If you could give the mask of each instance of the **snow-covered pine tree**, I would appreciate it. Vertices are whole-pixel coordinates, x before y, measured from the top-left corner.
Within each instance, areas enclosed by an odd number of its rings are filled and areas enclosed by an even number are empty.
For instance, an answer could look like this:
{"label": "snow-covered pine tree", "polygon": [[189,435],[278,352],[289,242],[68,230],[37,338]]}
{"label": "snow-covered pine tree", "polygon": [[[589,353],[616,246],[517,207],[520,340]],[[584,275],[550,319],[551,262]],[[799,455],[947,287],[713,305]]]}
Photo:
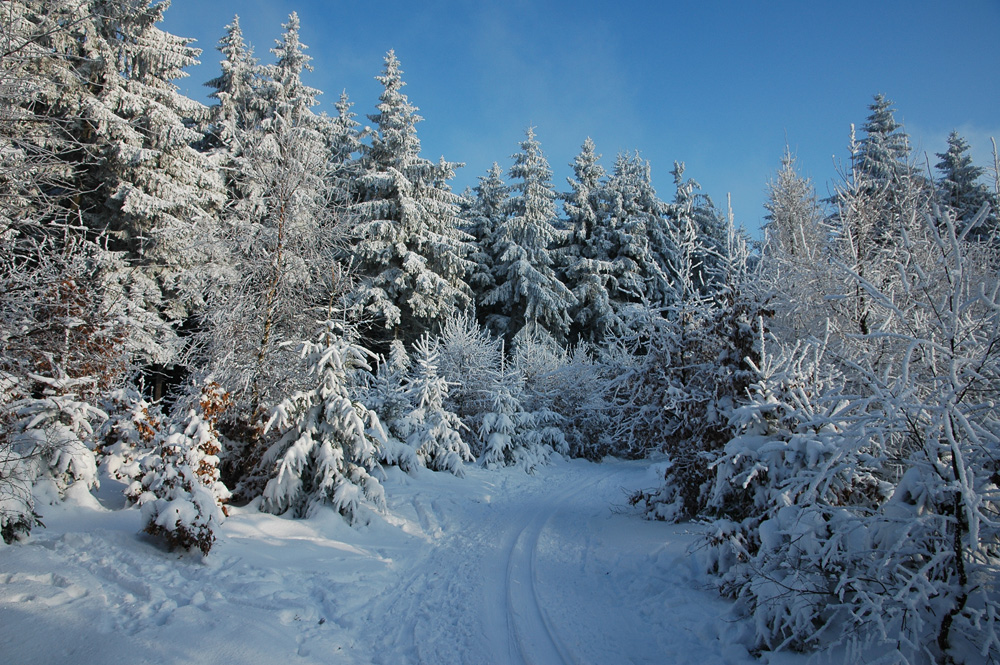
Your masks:
{"label": "snow-covered pine tree", "polygon": [[[869,107],[871,112],[862,128],[864,135],[856,140],[853,124],[851,134],[851,169],[835,187],[834,195],[830,200],[836,209],[828,221],[835,237],[834,251],[848,255],[844,260],[848,263],[856,262],[862,273],[878,260],[877,255],[894,244],[894,237],[905,225],[915,223],[915,210],[926,203],[931,194],[929,185],[911,163],[909,139],[902,125],[895,120],[892,102],[878,93]],[[864,302],[861,298],[858,305],[863,309],[856,318],[862,328],[867,326],[863,313]]]}
{"label": "snow-covered pine tree", "polygon": [[0,369],[18,377],[21,391],[32,392],[28,373],[51,376],[60,371],[72,379],[90,376],[98,379],[91,392],[113,387],[125,371],[125,346],[140,332],[134,328],[127,336],[124,322],[111,305],[106,277],[117,265],[100,235],[87,232],[80,219],[81,184],[76,164],[87,149],[74,134],[79,122],[63,105],[66,98],[72,98],[80,84],[74,69],[78,62],[73,26],[75,20],[86,20],[77,7],[48,0],[33,0],[5,4],[0,36],[5,46],[0,51],[0,206],[0,349]]}
{"label": "snow-covered pine tree", "polygon": [[970,146],[956,131],[952,131],[947,139],[948,147],[946,152],[936,154],[941,161],[935,165],[939,175],[937,183],[938,200],[941,204],[954,210],[957,218],[967,224],[975,217],[985,205],[989,209],[981,224],[965,232],[970,239],[979,240],[993,239],[995,247],[1000,243],[994,236],[1000,232],[1000,205],[996,197],[981,180],[985,170],[974,165],[969,154]]}
{"label": "snow-covered pine tree", "polygon": [[410,432],[407,416],[414,409],[405,385],[411,364],[409,356],[402,341],[393,339],[390,345],[388,358],[380,358],[374,377],[364,392],[362,402],[377,414],[386,434],[386,440],[379,448],[379,462],[386,466],[397,466],[405,472],[411,473],[421,466],[416,450],[406,442]]}
{"label": "snow-covered pine tree", "polygon": [[853,160],[855,168],[870,179],[870,186],[874,187],[898,185],[908,178],[918,177],[913,168],[908,162],[910,155],[910,142],[902,124],[895,120],[893,102],[878,92],[869,108],[870,112],[862,129],[865,135],[859,142],[859,148]]}
{"label": "snow-covered pine tree", "polygon": [[214,90],[209,96],[219,102],[208,109],[207,144],[212,148],[225,148],[229,151],[235,151],[246,140],[241,136],[259,120],[262,101],[258,94],[262,71],[253,53],[253,48],[245,42],[237,14],[226,28],[226,35],[220,39],[217,49],[222,55],[221,75],[204,84]]}
{"label": "snow-covered pine tree", "polygon": [[552,411],[533,412],[526,410],[524,402],[524,378],[517,370],[501,365],[489,387],[493,406],[485,413],[478,433],[482,452],[479,458],[481,464],[488,468],[504,466],[517,466],[532,474],[538,466],[546,464],[555,452],[554,445],[565,451],[565,440],[558,426],[560,417]]}
{"label": "snow-covered pine tree", "polygon": [[99,466],[103,474],[114,479],[130,483],[141,476],[140,459],[151,453],[156,445],[156,437],[165,424],[165,419],[159,410],[159,405],[148,402],[136,388],[126,387],[111,391],[102,401],[101,406],[109,418],[102,424],[95,437],[97,442],[95,449]]}
{"label": "snow-covered pine tree", "polygon": [[80,221],[81,161],[86,163],[87,147],[77,135],[80,120],[70,111],[81,90],[76,22],[91,20],[79,5],[45,0],[5,2],[0,25],[0,191],[0,528],[6,541],[27,533],[34,524],[32,488],[38,480],[61,491],[74,481],[84,488],[93,482],[92,428],[105,415],[95,406],[101,393],[119,386],[128,368],[126,347],[139,333],[137,324],[119,319],[107,296],[106,275],[117,264],[100,236],[88,233]]}
{"label": "snow-covered pine tree", "polygon": [[374,125],[369,144],[362,146],[361,173],[355,182],[354,203],[349,209],[350,217],[357,221],[357,238],[352,251],[358,282],[350,298],[354,311],[372,318],[386,330],[379,337],[398,336],[407,341],[416,340],[423,332],[436,330],[449,317],[470,303],[471,291],[463,279],[470,267],[466,257],[470,253],[469,238],[460,228],[458,197],[448,186],[457,164],[441,160],[435,163],[421,157],[415,125],[422,119],[402,91],[404,85],[399,60],[391,50],[385,57],[385,70],[376,78],[383,86],[377,113],[369,116]]}
{"label": "snow-covered pine tree", "polygon": [[483,297],[485,307],[498,307],[500,312],[487,323],[494,333],[509,341],[520,335],[547,335],[564,344],[569,331],[570,309],[575,302],[575,296],[556,276],[553,250],[561,241],[551,180],[551,170],[534,133],[534,128],[529,128],[510,169],[511,189],[514,193],[508,201],[508,213],[493,234],[489,250],[494,259],[494,273],[497,286]]}
{"label": "snow-covered pine tree", "polygon": [[483,322],[495,314],[499,313],[500,304],[488,306],[483,302],[484,298],[496,285],[494,269],[495,256],[491,253],[493,237],[504,218],[508,209],[509,190],[504,182],[501,167],[495,161],[485,176],[480,176],[478,185],[473,189],[475,196],[466,215],[467,220],[464,228],[474,241],[473,249],[468,258],[472,266],[466,280],[472,288],[479,318]]}
{"label": "snow-covered pine tree", "polygon": [[437,349],[437,343],[426,334],[414,344],[415,364],[406,382],[406,393],[413,408],[404,418],[408,435],[406,441],[415,451],[422,464],[428,468],[437,471],[448,471],[460,477],[464,475],[463,462],[473,460],[469,446],[462,438],[461,431],[464,427],[457,415],[444,406],[449,390],[449,384],[438,372],[439,353]]}
{"label": "snow-covered pine tree", "polygon": [[572,191],[561,195],[569,232],[568,243],[560,249],[558,260],[561,278],[574,295],[577,301],[571,312],[570,342],[585,341],[591,343],[600,343],[609,329],[613,328],[614,316],[607,287],[611,265],[606,256],[606,249],[595,240],[600,236],[599,228],[605,221],[607,207],[605,185],[605,172],[600,163],[593,141],[588,137],[573,163],[574,177],[567,179]]}
{"label": "snow-covered pine tree", "polygon": [[786,147],[781,167],[772,181],[768,185],[768,198],[764,205],[767,214],[760,260],[761,264],[760,277],[764,285],[776,294],[771,304],[775,311],[774,325],[780,327],[779,337],[783,339],[802,339],[823,328],[827,313],[824,308],[814,306],[826,294],[831,280],[828,253],[827,227],[824,223],[824,215],[811,182],[801,177],[796,170],[795,159]]}
{"label": "snow-covered pine tree", "polygon": [[345,210],[354,202],[352,195],[353,183],[360,175],[360,155],[363,135],[359,122],[355,120],[356,114],[350,110],[353,106],[345,90],[336,103],[337,115],[324,124],[324,128],[329,148],[330,167],[327,178],[331,186],[332,205],[338,209]]}
{"label": "snow-covered pine tree", "polygon": [[[865,127],[866,135],[860,141],[851,136],[852,170],[834,185],[835,195],[831,200],[836,207],[828,222],[831,231],[829,245],[832,262],[840,268],[834,271],[834,279],[841,280],[827,291],[828,299],[835,340],[859,333],[875,346],[875,339],[868,334],[881,328],[880,311],[872,308],[870,295],[860,282],[849,275],[856,274],[879,289],[892,289],[892,283],[898,281],[898,273],[890,256],[902,239],[902,232],[918,228],[933,195],[926,181],[907,161],[909,154],[908,139],[892,115],[891,103],[879,95],[872,106],[872,113]],[[873,347],[868,350],[878,356],[883,353]],[[892,341],[885,336],[880,342],[888,345]]]}
{"label": "snow-covered pine tree", "polygon": [[[86,146],[78,166],[80,191],[79,213],[92,229],[110,229],[114,248],[125,251],[129,264],[118,272],[122,303],[142,310],[149,316],[170,323],[188,319],[201,312],[206,294],[227,278],[227,252],[220,242],[216,219],[225,199],[221,179],[210,159],[194,147],[204,137],[190,125],[206,112],[202,105],[179,94],[174,81],[186,75],[183,69],[196,63],[200,51],[189,45],[191,40],[168,33],[156,27],[170,3],[136,2],[121,0],[91,0],[80,3],[71,29],[78,84],[62,91],[60,112],[74,118],[73,135]],[[149,348],[135,349],[142,359],[165,366],[174,363],[180,343],[165,332]]]}
{"label": "snow-covered pine tree", "polygon": [[607,184],[608,213],[606,222],[596,229],[593,243],[602,259],[610,262],[611,266],[607,290],[615,318],[610,328],[618,336],[629,334],[630,321],[643,316],[642,310],[647,307],[661,308],[674,299],[673,277],[668,270],[674,259],[675,250],[671,245],[664,215],[666,207],[658,198],[651,182],[650,165],[636,154],[623,154],[617,156],[614,168]]}
{"label": "snow-covered pine tree", "polygon": [[[708,294],[713,291],[715,275],[725,272],[726,268],[723,264],[726,260],[724,255],[728,241],[728,231],[726,219],[719,212],[709,196],[700,192],[701,185],[693,179],[684,179],[685,166],[683,162],[675,162],[672,172],[676,189],[674,201],[669,205],[668,212],[670,223],[676,228],[682,228],[689,223],[694,225],[698,248],[690,264],[691,278],[694,285],[704,293]],[[669,248],[665,265],[670,265],[670,252],[675,252],[676,248]]]}
{"label": "snow-covered pine tree", "polygon": [[290,512],[297,517],[307,516],[323,505],[330,505],[352,523],[360,520],[362,502],[368,501],[379,507],[384,506],[384,490],[372,473],[378,464],[379,448],[386,438],[377,415],[355,399],[358,382],[357,374],[370,371],[367,362],[370,352],[348,341],[340,323],[327,321],[316,342],[303,342],[302,353],[314,382],[313,388],[296,392],[277,406],[267,426],[277,428],[280,437],[262,456],[257,469],[269,479],[264,489],[261,510],[277,514]]}

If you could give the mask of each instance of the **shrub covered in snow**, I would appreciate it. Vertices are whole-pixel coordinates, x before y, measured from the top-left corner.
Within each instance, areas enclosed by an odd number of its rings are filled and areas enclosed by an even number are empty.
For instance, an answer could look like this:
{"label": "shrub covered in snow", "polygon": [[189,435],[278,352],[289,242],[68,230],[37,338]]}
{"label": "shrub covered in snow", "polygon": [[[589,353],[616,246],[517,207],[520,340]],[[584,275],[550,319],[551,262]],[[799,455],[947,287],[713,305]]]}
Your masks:
{"label": "shrub covered in snow", "polygon": [[144,455],[153,451],[157,434],[162,426],[164,419],[157,406],[150,404],[137,390],[130,388],[113,390],[101,404],[109,417],[97,432],[97,456],[102,472],[115,479],[130,482],[138,478],[141,472],[138,461]]}
{"label": "shrub covered in snow", "polygon": [[77,397],[78,391],[93,384],[93,380],[88,378],[71,379],[60,372],[56,377],[30,375],[31,379],[41,387],[42,397],[25,397],[0,404],[0,422],[10,423],[0,434],[0,526],[5,541],[9,542],[27,534],[38,521],[34,511],[34,499],[31,489],[36,483],[44,482],[53,486],[58,494],[63,494],[71,485],[79,484],[88,489],[98,485],[97,468],[94,453],[88,445],[93,437],[95,424],[107,418],[104,412]]}
{"label": "shrub covered in snow", "polygon": [[[154,437],[154,450],[144,453],[132,451],[136,458],[134,462],[121,468],[120,477],[134,479],[125,492],[128,498],[141,506],[147,534],[164,537],[171,548],[196,549],[207,555],[215,539],[214,532],[228,513],[226,504],[231,497],[230,491],[220,479],[218,458],[222,448],[216,429],[218,418],[230,403],[229,397],[215,382],[207,382],[198,389],[192,406],[179,405],[177,417]],[[148,409],[139,409],[139,441],[151,430],[148,420]],[[131,432],[127,421],[120,431],[127,434]]]}

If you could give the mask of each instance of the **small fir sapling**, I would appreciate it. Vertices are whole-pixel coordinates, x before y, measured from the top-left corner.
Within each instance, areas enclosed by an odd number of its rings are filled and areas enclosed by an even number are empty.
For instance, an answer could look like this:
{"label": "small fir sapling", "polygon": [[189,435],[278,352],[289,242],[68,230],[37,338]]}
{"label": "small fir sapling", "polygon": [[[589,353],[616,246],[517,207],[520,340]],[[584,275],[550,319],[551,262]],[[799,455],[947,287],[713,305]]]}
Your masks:
{"label": "small fir sapling", "polygon": [[171,548],[198,549],[204,554],[208,554],[215,539],[214,532],[228,514],[226,504],[232,495],[219,476],[219,457],[222,447],[215,428],[219,417],[231,403],[229,395],[213,382],[207,382],[200,388],[193,406],[179,409],[184,415],[161,432],[155,450],[138,459],[141,475],[126,489],[126,496],[142,507],[146,533],[164,538]]}
{"label": "small fir sapling", "polygon": [[421,463],[431,470],[446,470],[460,477],[464,475],[463,462],[473,460],[469,446],[462,438],[460,431],[464,426],[456,414],[446,409],[444,403],[449,391],[449,383],[438,374],[437,364],[439,355],[435,344],[426,333],[415,345],[416,363],[407,380],[406,393],[413,408],[405,417],[406,429],[410,431],[406,441],[415,451]]}
{"label": "small fir sapling", "polygon": [[367,361],[372,353],[346,340],[340,323],[328,321],[316,342],[305,342],[302,346],[302,354],[316,383],[313,388],[296,392],[275,409],[267,427],[277,427],[281,437],[264,453],[261,465],[270,470],[260,507],[264,511],[279,514],[290,512],[297,517],[307,516],[321,506],[330,505],[351,522],[359,521],[361,504],[366,501],[380,508],[384,506],[384,490],[373,473],[378,464],[379,450],[387,439],[378,416],[354,397],[359,388],[357,374],[369,372]]}
{"label": "small fir sapling", "polygon": [[509,368],[505,368],[496,374],[491,386],[493,405],[490,411],[484,414],[479,436],[483,452],[480,457],[480,463],[488,469],[503,466],[520,466],[531,474],[537,467],[548,463],[556,448],[564,450],[566,445],[564,436],[558,426],[561,420],[559,415],[549,410],[535,412],[524,410],[524,380],[518,371]]}

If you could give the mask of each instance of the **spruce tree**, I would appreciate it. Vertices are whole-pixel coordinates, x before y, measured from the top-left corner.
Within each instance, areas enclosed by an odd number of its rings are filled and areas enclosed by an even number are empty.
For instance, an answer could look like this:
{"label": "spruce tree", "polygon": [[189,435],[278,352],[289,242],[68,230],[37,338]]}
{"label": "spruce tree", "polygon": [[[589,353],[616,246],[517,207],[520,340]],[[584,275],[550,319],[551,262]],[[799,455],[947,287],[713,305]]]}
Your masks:
{"label": "spruce tree", "polygon": [[330,165],[327,177],[331,186],[331,205],[337,209],[346,211],[347,207],[354,202],[352,198],[352,187],[354,182],[360,175],[360,156],[363,133],[352,109],[353,105],[345,90],[335,105],[338,114],[325,123],[324,130],[328,144]]}
{"label": "spruce tree", "polygon": [[221,75],[205,83],[214,90],[209,96],[219,102],[209,109],[208,143],[212,148],[224,146],[232,150],[238,149],[238,141],[243,140],[242,133],[254,124],[252,110],[259,103],[257,94],[261,75],[261,69],[251,47],[245,42],[237,14],[226,28],[226,34],[219,42],[217,49],[223,55]]}
{"label": "spruce tree", "polygon": [[812,183],[797,173],[795,159],[786,148],[781,168],[768,186],[768,198],[763,205],[767,211],[764,242],[762,247],[760,277],[777,295],[773,302],[775,313],[775,325],[780,325],[793,338],[803,338],[823,329],[826,313],[815,308],[815,303],[822,301],[826,288],[832,283],[828,259],[829,250],[826,226],[823,211],[817,199]]}
{"label": "spruce tree", "polygon": [[936,154],[942,160],[935,165],[940,175],[937,183],[938,200],[953,210],[957,218],[966,224],[971,223],[984,206],[988,207],[986,214],[979,224],[969,230],[967,237],[974,239],[984,239],[997,230],[998,210],[996,198],[981,180],[985,170],[974,165],[969,154],[970,146],[956,131],[952,131],[947,139],[948,151]]}
{"label": "spruce tree", "polygon": [[636,155],[619,154],[607,185],[608,209],[607,221],[595,231],[595,244],[603,259],[610,262],[610,276],[607,288],[615,318],[611,327],[618,334],[624,333],[639,316],[639,311],[647,307],[661,309],[673,299],[674,280],[670,270],[673,260],[674,251],[665,216],[666,206],[657,196],[651,182],[650,165]]}
{"label": "spruce tree", "polygon": [[473,190],[475,196],[466,215],[467,221],[465,228],[474,241],[473,253],[468,257],[473,267],[466,279],[473,290],[480,320],[483,321],[500,310],[498,306],[489,306],[484,303],[485,296],[497,286],[494,271],[495,257],[491,251],[493,239],[506,214],[509,190],[504,181],[501,167],[495,161],[486,175],[479,177],[479,183]]}
{"label": "spruce tree", "polygon": [[569,233],[568,243],[560,250],[559,261],[561,278],[574,295],[577,301],[571,312],[572,319],[570,341],[602,342],[608,329],[613,329],[613,313],[607,286],[611,267],[606,251],[597,240],[607,212],[605,173],[592,140],[587,138],[572,165],[575,177],[567,179],[572,191],[561,195]]}
{"label": "spruce tree", "polygon": [[467,235],[459,229],[459,198],[447,187],[458,164],[441,160],[435,163],[421,157],[415,125],[422,119],[402,91],[404,85],[399,60],[391,50],[385,57],[385,70],[376,79],[384,86],[377,113],[369,116],[374,125],[370,141],[362,147],[360,171],[353,196],[357,202],[348,209],[353,220],[357,220],[358,239],[353,248],[353,260],[360,280],[350,299],[354,311],[372,318],[385,329],[380,338],[397,336],[412,341],[426,331],[437,329],[449,317],[471,303],[471,291],[463,279],[470,268],[466,257],[470,251]]}
{"label": "spruce tree", "polygon": [[[77,137],[88,146],[91,161],[82,168],[81,214],[93,229],[109,228],[115,241],[113,247],[125,251],[130,267],[119,274],[128,299],[168,323],[189,320],[203,309],[205,294],[215,287],[228,261],[215,223],[225,198],[221,179],[209,158],[195,148],[204,136],[191,126],[205,115],[205,107],[179,94],[175,81],[185,76],[184,68],[196,64],[200,50],[190,46],[190,41],[157,28],[169,3],[93,0],[80,5],[85,15],[73,27],[79,47],[77,73],[87,84],[70,90],[74,107],[67,110],[78,117]],[[170,365],[178,347],[166,335],[154,347],[141,350],[147,360]]]}
{"label": "spruce tree", "polygon": [[497,286],[484,297],[485,306],[499,306],[499,314],[489,323],[496,334],[510,340],[519,335],[550,337],[564,343],[569,330],[569,310],[577,299],[556,275],[552,250],[560,239],[550,168],[535,137],[533,128],[529,128],[521,145],[521,151],[513,156],[514,162],[510,171],[513,194],[508,202],[508,213],[494,234],[490,250],[496,258],[495,271]]}
{"label": "spruce tree", "polygon": [[360,519],[360,505],[367,500],[377,507],[384,507],[384,490],[373,473],[386,438],[377,415],[358,401],[359,374],[369,372],[367,358],[370,353],[346,339],[343,329],[338,323],[329,321],[315,342],[303,342],[302,350],[314,383],[306,390],[295,392],[276,408],[268,425],[276,427],[281,437],[262,455],[257,471],[269,478],[263,492],[261,510],[277,514],[290,512],[297,517],[308,516],[322,505],[331,505],[353,523]]}
{"label": "spruce tree", "polygon": [[796,169],[796,160],[787,147],[781,161],[782,165],[776,176],[767,186],[768,198],[764,205],[766,211],[764,231],[766,253],[773,256],[793,260],[816,261],[824,245],[823,216],[811,181],[800,176]]}
{"label": "spruce tree", "polygon": [[880,93],[875,95],[873,103],[869,107],[870,113],[861,129],[865,134],[859,145],[859,149],[854,159],[856,169],[870,179],[873,186],[893,184],[913,175],[913,170],[908,163],[910,152],[909,138],[901,123],[897,122],[894,116],[893,102]]}

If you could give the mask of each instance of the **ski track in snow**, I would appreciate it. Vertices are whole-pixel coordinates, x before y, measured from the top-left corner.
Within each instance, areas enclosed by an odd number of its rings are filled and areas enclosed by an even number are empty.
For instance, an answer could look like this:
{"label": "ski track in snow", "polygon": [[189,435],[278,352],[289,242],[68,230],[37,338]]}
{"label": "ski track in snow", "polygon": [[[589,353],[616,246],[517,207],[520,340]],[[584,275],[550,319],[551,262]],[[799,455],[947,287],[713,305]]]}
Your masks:
{"label": "ski track in snow", "polygon": [[[415,478],[392,470],[386,483],[390,510],[364,526],[351,529],[331,510],[304,521],[259,514],[251,507],[234,510],[209,557],[168,552],[142,534],[138,510],[105,510],[92,498],[44,508],[46,529],[40,529],[25,543],[0,549],[0,661],[13,664],[196,663],[299,664],[557,665],[755,663],[743,647],[751,627],[734,617],[731,606],[709,590],[686,549],[696,541],[696,528],[648,522],[626,508],[624,491],[650,483],[646,462],[558,462],[532,476],[513,468],[493,472],[469,467],[467,479],[421,471]],[[770,663],[802,663],[802,656],[771,656]]]}

